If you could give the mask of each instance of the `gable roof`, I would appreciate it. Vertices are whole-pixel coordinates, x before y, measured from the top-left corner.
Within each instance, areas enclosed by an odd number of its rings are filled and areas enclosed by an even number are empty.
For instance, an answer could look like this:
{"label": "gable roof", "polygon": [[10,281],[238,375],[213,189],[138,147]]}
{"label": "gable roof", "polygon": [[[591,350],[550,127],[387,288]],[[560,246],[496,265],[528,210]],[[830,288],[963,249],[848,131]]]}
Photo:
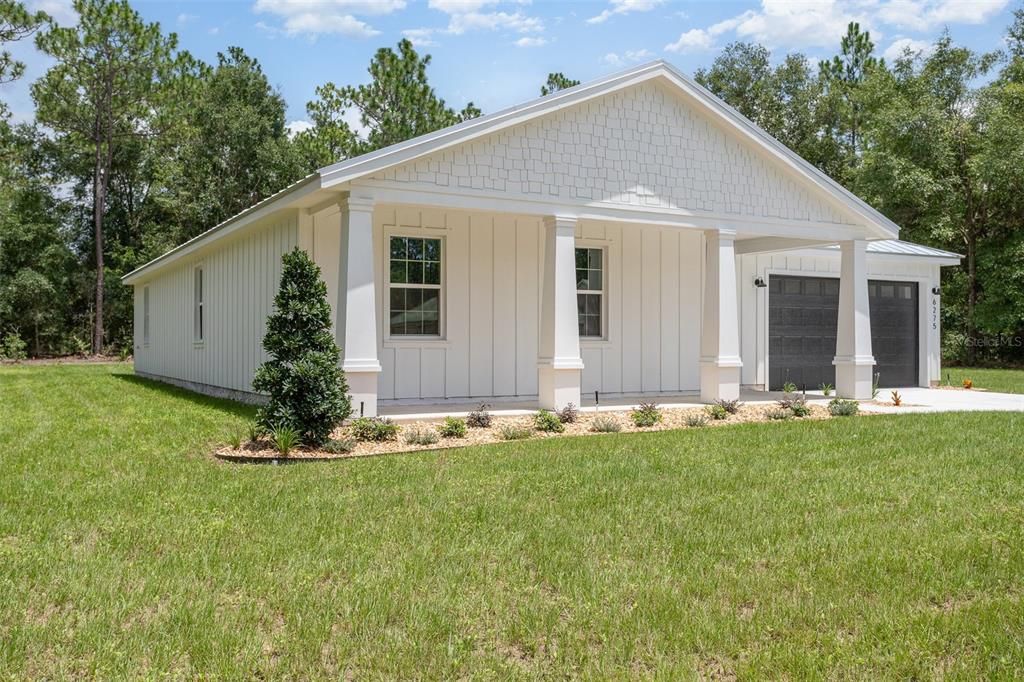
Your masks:
{"label": "gable roof", "polygon": [[129,284],[279,209],[294,207],[298,201],[312,202],[314,193],[329,189],[340,190],[348,183],[531,120],[653,79],[665,80],[699,105],[708,115],[764,151],[788,169],[794,175],[861,219],[876,238],[891,239],[898,235],[899,227],[865,202],[779,142],[744,116],[667,62],[657,60],[483,116],[321,168],[307,177],[213,227],[122,277],[122,281]]}
{"label": "gable roof", "polygon": [[868,227],[874,227],[877,238],[892,238],[898,236],[899,226],[784,145],[723,101],[664,60],[657,60],[589,82],[402,142],[367,154],[342,161],[319,170],[324,187],[350,182],[472,140],[568,107],[656,78],[668,81],[702,105],[706,112],[764,150],[797,175],[863,219]]}

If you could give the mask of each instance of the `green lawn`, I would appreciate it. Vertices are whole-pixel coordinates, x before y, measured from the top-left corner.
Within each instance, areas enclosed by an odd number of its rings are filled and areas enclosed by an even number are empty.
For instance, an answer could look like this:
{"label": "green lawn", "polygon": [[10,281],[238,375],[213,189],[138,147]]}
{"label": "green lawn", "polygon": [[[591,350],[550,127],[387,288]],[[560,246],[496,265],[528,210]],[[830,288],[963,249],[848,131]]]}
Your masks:
{"label": "green lawn", "polygon": [[761,424],[650,434],[570,438],[339,462],[276,467],[227,465],[208,458],[208,446],[239,427],[249,410],[132,378],[129,366],[78,366],[0,368],[0,676],[14,679],[86,677],[331,678],[408,678],[657,677],[672,679],[737,675],[742,678],[1012,678],[1024,673],[1024,414],[915,415]]}
{"label": "green lawn", "polygon": [[1024,369],[1003,369],[952,367],[943,367],[942,372],[942,383],[946,385],[947,379],[952,385],[960,386],[965,378],[970,378],[976,387],[998,392],[1013,393],[1024,393]]}

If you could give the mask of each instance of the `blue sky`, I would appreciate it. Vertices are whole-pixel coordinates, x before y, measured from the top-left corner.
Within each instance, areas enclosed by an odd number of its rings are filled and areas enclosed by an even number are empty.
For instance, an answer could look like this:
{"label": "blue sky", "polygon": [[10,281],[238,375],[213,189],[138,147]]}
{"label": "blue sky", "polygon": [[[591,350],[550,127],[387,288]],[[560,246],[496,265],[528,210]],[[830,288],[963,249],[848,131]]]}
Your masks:
{"label": "blue sky", "polygon": [[[306,0],[156,1],[136,0],[133,4],[147,21],[159,21],[165,30],[178,33],[182,47],[210,63],[229,45],[238,45],[260,60],[272,83],[280,89],[288,103],[288,120],[300,128],[305,118],[305,105],[318,85],[331,80],[341,85],[365,81],[368,62],[378,47],[392,46],[405,35],[434,58],[428,75],[437,92],[458,109],[471,99],[487,113],[537,96],[548,71],[560,71],[584,81],[646,61],[662,57],[689,73],[710,63],[723,45],[736,40],[757,41],[771,48],[776,59],[796,50],[816,59],[834,54],[848,20],[858,20],[871,31],[879,52],[892,55],[905,46],[924,50],[947,26],[956,41],[981,51],[998,48],[1019,0],[854,0],[849,2],[796,0],[673,2],[666,0],[596,0],[592,1],[498,0]],[[31,118],[32,106],[27,85],[44,72],[47,62],[28,45],[18,45],[14,51],[30,66],[24,80],[0,88],[0,94],[18,119]],[[29,0],[30,7],[44,9],[62,23],[75,21],[69,0]]]}

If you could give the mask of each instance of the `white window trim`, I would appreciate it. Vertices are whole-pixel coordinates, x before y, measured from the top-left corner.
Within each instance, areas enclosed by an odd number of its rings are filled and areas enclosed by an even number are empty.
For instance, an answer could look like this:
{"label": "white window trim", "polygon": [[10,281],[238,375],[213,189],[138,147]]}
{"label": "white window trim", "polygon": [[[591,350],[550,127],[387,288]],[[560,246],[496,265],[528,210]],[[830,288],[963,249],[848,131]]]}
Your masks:
{"label": "white window trim", "polygon": [[[602,280],[602,286],[600,290],[576,290],[577,295],[582,294],[597,294],[601,296],[601,334],[597,336],[579,336],[580,343],[596,343],[607,342],[609,338],[608,310],[609,250],[607,243],[600,243],[577,239],[575,243],[575,249],[585,249],[598,250],[602,252],[601,258],[602,264],[601,270]],[[574,252],[574,278],[575,276],[575,250]]]}
{"label": "white window trim", "polygon": [[[385,230],[384,235],[382,276],[384,281],[385,291],[383,306],[384,343],[391,347],[437,344],[447,345],[446,329],[447,277],[447,245],[445,236],[416,230],[406,230],[396,228]],[[440,241],[440,285],[390,283],[390,240],[394,237],[399,237],[419,239],[435,239]],[[392,287],[410,289],[436,288],[439,292],[439,311],[438,334],[406,335],[392,335],[391,327],[390,291]]]}
{"label": "white window trim", "polygon": [[146,284],[143,288],[143,346],[148,348],[150,344],[151,330],[151,315],[150,286]]}
{"label": "white window trim", "polygon": [[193,346],[202,347],[205,343],[208,327],[208,319],[206,302],[207,284],[207,279],[205,271],[205,263],[201,262],[194,265],[192,271],[193,303]]}

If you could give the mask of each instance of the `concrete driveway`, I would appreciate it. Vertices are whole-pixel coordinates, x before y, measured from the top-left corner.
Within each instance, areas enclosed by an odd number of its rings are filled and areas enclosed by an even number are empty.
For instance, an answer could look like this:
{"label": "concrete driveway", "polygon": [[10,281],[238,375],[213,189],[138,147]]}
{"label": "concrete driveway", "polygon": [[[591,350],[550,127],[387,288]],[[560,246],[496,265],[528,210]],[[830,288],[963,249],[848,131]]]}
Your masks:
{"label": "concrete driveway", "polygon": [[[868,401],[861,402],[861,410],[866,412],[891,414],[915,412],[984,411],[1017,411],[1024,412],[1024,394],[1009,394],[975,390],[933,389],[911,387],[898,390],[904,403],[901,407],[894,407],[890,404],[878,404]],[[881,389],[877,399],[883,403],[889,403],[892,389]]]}

